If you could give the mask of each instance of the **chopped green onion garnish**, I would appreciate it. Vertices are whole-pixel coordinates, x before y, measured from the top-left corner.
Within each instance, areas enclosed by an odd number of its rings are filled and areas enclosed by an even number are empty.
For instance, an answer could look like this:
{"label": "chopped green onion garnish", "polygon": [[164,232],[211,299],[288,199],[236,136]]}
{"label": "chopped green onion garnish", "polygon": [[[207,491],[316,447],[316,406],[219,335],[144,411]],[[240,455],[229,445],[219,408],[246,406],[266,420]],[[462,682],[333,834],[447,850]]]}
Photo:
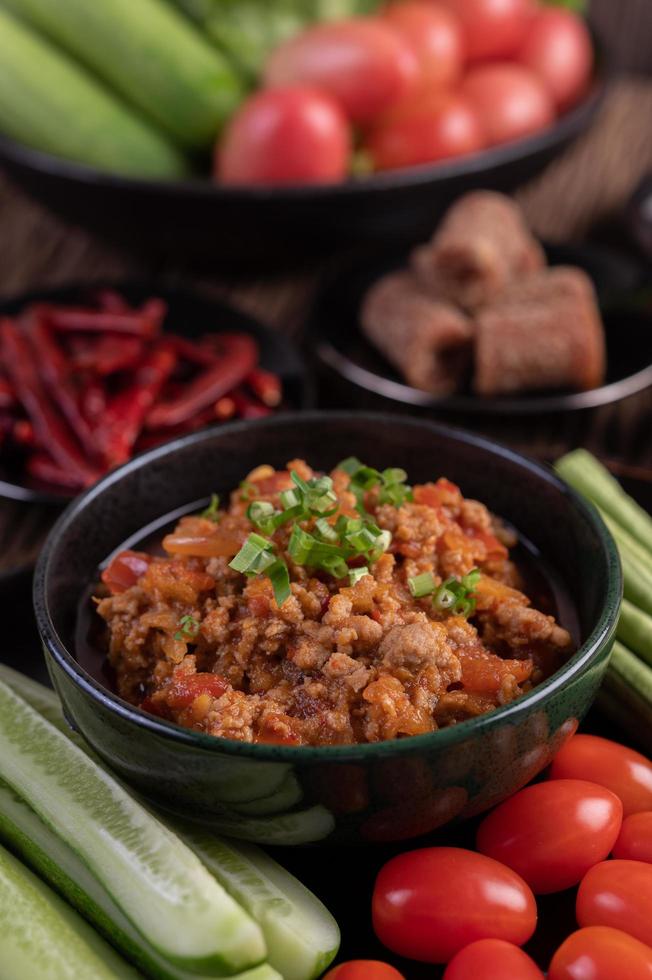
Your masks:
{"label": "chopped green onion garnish", "polygon": [[362,467],[362,463],[357,457],[351,456],[337,464],[336,469],[340,470],[351,476]]}
{"label": "chopped green onion garnish", "polygon": [[180,620],[178,625],[180,627],[179,631],[174,634],[174,639],[178,641],[196,638],[200,628],[200,624],[195,618],[190,615],[184,615]]}
{"label": "chopped green onion garnish", "polygon": [[378,501],[382,504],[387,503],[399,507],[406,501],[411,501],[413,497],[411,488],[404,482],[408,479],[406,471],[400,468],[388,468],[382,472],[363,464],[356,457],[351,457],[337,466],[350,476],[349,488],[356,497],[358,510],[364,514],[363,498],[366,491],[378,486],[379,490]]}
{"label": "chopped green onion garnish", "polygon": [[436,588],[436,583],[432,573],[423,573],[419,575],[408,579],[408,584],[411,594],[415,598],[422,598],[433,593]]}
{"label": "chopped green onion garnish", "polygon": [[258,574],[266,569],[275,561],[274,544],[268,539],[252,532],[239,551],[229,564],[232,569],[248,575]]}
{"label": "chopped green onion garnish", "polygon": [[291,594],[289,574],[287,566],[283,560],[279,558],[267,569],[267,574],[271,582],[276,602],[279,608]]}
{"label": "chopped green onion garnish", "polygon": [[247,510],[247,518],[254,524],[261,527],[274,513],[274,508],[272,504],[266,501],[256,500],[250,504]]}
{"label": "chopped green onion garnish", "polygon": [[244,480],[240,484],[241,495],[240,498],[243,501],[247,501],[252,499],[258,495],[258,490],[254,483]]}
{"label": "chopped green onion garnish", "polygon": [[435,607],[441,610],[447,610],[453,607],[457,600],[456,594],[447,586],[453,583],[449,580],[440,586],[435,593],[433,600]]}
{"label": "chopped green onion garnish", "polygon": [[353,586],[363,577],[370,574],[368,566],[362,566],[362,567],[349,570],[349,577],[350,585]]}
{"label": "chopped green onion garnish", "polygon": [[322,517],[315,522],[315,528],[326,542],[333,543],[338,541],[338,534],[335,528],[331,525],[327,519]]}
{"label": "chopped green onion garnish", "polygon": [[209,506],[201,512],[199,516],[210,520],[216,523],[219,522],[219,510],[220,498],[218,494],[214,493],[211,496]]}

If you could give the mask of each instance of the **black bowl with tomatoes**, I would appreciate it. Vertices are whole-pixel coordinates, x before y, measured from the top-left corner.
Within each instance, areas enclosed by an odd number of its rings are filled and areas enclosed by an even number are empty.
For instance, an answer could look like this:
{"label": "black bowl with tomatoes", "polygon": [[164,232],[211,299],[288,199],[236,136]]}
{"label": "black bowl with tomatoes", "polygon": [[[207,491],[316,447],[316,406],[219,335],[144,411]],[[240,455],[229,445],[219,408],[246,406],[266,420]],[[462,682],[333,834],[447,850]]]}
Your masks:
{"label": "black bowl with tomatoes", "polygon": [[[275,49],[261,77],[259,90],[241,105],[220,137],[214,155],[196,161],[198,177],[179,181],[126,177],[62,159],[0,136],[0,163],[19,185],[58,214],[111,240],[205,266],[263,271],[350,250],[413,244],[428,237],[453,198],[479,187],[510,191],[534,177],[590,125],[603,98],[607,73],[599,43],[574,14],[551,7],[536,8],[534,0],[511,0],[511,7],[531,7],[549,26],[529,27],[516,53],[509,53],[514,42],[482,19],[487,0],[444,0],[432,6],[467,9],[463,49],[455,56],[434,33],[430,51],[414,23],[401,24],[401,13],[390,16],[386,9],[372,17],[317,25]],[[420,45],[418,53],[437,77],[428,76],[420,60],[411,82],[403,62],[388,69],[365,34],[391,30],[377,22],[389,20],[392,32],[407,32],[400,44]],[[555,18],[565,18],[581,36],[570,41],[555,25]],[[391,3],[388,10],[427,6],[427,0]],[[274,136],[260,136],[272,114]],[[394,101],[384,103],[377,93],[394,91]]]}

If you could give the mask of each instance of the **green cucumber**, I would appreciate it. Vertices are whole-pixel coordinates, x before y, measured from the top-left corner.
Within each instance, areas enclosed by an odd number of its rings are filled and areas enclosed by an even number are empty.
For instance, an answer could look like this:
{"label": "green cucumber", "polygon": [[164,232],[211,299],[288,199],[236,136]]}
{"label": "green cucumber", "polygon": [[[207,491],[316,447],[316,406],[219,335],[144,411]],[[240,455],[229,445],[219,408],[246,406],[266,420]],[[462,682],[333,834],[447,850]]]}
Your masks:
{"label": "green cucumber", "polygon": [[261,926],[267,943],[269,963],[287,980],[309,980],[322,974],[337,954],[340,938],[337,923],[322,903],[289,872],[256,846],[217,838],[209,832],[179,824],[176,829],[187,844],[238,903],[244,907]]}
{"label": "green cucumber", "polygon": [[137,974],[70,908],[15,858],[0,846],[0,974],[4,980],[90,980],[137,980]]}
{"label": "green cucumber", "polygon": [[181,177],[188,171],[188,164],[166,137],[139,117],[83,69],[0,7],[0,133],[36,149],[104,170],[135,176],[170,178]]}
{"label": "green cucumber", "polygon": [[164,957],[190,971],[218,975],[239,972],[264,960],[266,951],[263,935],[256,924],[219,885],[190,850],[171,831],[128,794],[126,790],[83,751],[0,681],[0,775],[37,813],[54,832],[65,837],[75,827],[70,844],[142,936]]}
{"label": "green cucumber", "polygon": [[186,148],[205,149],[214,142],[221,126],[237,106],[243,95],[242,85],[235,71],[223,55],[204,40],[192,24],[164,0],[1,0],[14,12],[65,49],[102,78],[127,101],[136,106]]}
{"label": "green cucumber", "polygon": [[[159,980],[209,980],[196,974],[185,971],[167,962],[150,946],[146,943],[67,843],[56,835],[10,787],[0,781],[0,838],[26,863],[64,897],[116,947],[148,975]],[[281,980],[279,975],[270,965],[265,964],[237,976],[237,980]]]}
{"label": "green cucumber", "polygon": [[[229,894],[259,922],[267,944],[269,962],[288,980],[308,980],[323,971],[336,954],[339,943],[339,931],[336,922],[320,901],[295,878],[256,846],[234,841],[223,841],[205,830],[183,823],[170,821],[169,825],[196,854]],[[80,738],[66,727],[59,701],[54,692],[6,666],[0,665],[0,677],[34,708],[74,739]],[[301,813],[278,818],[283,828],[289,818],[296,816],[291,828],[295,836],[304,821],[312,830],[332,826],[332,817],[320,807]],[[54,857],[59,866],[70,866],[70,858]],[[0,793],[0,833],[2,828],[3,797]],[[81,881],[80,876],[72,871],[72,880]],[[37,835],[30,830],[30,838],[33,843]],[[274,827],[274,821],[267,821],[267,827]],[[99,921],[93,914],[92,921],[99,925]],[[63,887],[64,894],[70,897],[69,891]],[[53,853],[49,847],[43,847],[49,854]]]}

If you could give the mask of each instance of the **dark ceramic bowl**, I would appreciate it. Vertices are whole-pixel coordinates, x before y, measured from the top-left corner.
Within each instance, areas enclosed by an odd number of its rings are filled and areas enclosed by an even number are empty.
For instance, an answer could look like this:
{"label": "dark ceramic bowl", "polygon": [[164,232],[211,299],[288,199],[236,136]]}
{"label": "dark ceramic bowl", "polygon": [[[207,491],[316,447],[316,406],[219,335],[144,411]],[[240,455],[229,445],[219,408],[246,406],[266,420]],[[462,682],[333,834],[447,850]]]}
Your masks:
{"label": "dark ceramic bowl", "polygon": [[409,244],[426,239],[453,198],[479,187],[510,191],[535,176],[590,125],[603,99],[605,74],[601,71],[584,100],[539,134],[459,159],[386,173],[332,186],[275,188],[223,188],[207,179],[168,181],[129,178],[100,171],[38,151],[0,136],[0,164],[25,191],[66,219],[127,246],[143,248],[207,266],[264,271],[354,247],[376,248],[379,242]]}
{"label": "dark ceramic bowl", "polygon": [[[232,425],[186,437],[144,454],[108,476],[69,506],[51,533],[37,565],[34,587],[36,617],[52,679],[71,722],[121,777],[167,809],[201,821],[223,833],[268,843],[293,844],[326,841],[380,841],[416,837],[459,816],[475,814],[508,796],[538,773],[573,731],[592,702],[605,671],[613,639],[621,593],[621,574],[614,544],[596,512],[543,467],[483,439],[426,421],[382,415],[312,412]],[[415,482],[444,474],[515,525],[572,607],[565,620],[575,620],[581,640],[578,651],[560,671],[521,699],[491,713],[427,735],[380,743],[337,747],[284,747],[224,740],[191,731],[148,715],[121,700],[103,684],[100,665],[88,664],[90,673],[75,659],[79,603],[97,577],[98,567],[116,549],[143,539],[143,527],[163,526],[174,512],[195,509],[212,491],[224,492],[237,485],[255,465],[266,462],[278,467],[299,456],[326,470],[351,453],[378,467],[403,466]]]}

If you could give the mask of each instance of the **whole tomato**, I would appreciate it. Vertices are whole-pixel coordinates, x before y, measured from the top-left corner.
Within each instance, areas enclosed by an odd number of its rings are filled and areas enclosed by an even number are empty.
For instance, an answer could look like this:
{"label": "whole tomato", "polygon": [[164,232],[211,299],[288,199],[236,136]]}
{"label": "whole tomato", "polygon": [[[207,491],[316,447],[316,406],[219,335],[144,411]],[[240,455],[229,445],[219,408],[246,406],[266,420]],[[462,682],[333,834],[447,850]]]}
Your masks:
{"label": "whole tomato", "polygon": [[441,980],[544,980],[544,975],[528,955],[517,946],[499,939],[484,939],[470,944],[459,951],[449,963]]}
{"label": "whole tomato", "polygon": [[585,91],[590,80],[594,57],[590,33],[582,20],[570,11],[550,8],[541,10],[533,19],[528,29],[525,41],[518,55],[519,62],[528,67],[542,79],[548,88],[558,109],[564,111],[577,102]]}
{"label": "whole tomato", "polygon": [[460,90],[475,109],[490,145],[502,144],[531,135],[549,126],[556,116],[553,101],[544,84],[532,71],[520,65],[509,63],[496,63],[473,68],[462,82]]}
{"label": "whole tomato", "polygon": [[652,980],[652,949],[623,932],[609,927],[594,926],[577,930],[567,938],[554,955],[548,973],[548,980]]}
{"label": "whole tomato", "polygon": [[550,779],[570,778],[583,779],[597,783],[611,790],[621,799],[625,818],[633,813],[652,810],[652,762],[638,752],[613,741],[596,736],[582,734],[573,736],[554,758],[550,771]]}
{"label": "whole tomato", "polygon": [[234,185],[255,184],[309,184],[341,181],[347,174],[351,150],[351,137],[348,123],[338,105],[326,95],[313,89],[302,87],[288,88],[261,91],[250,98],[233,117],[216,149],[215,174],[222,183]]}
{"label": "whole tomato", "polygon": [[405,980],[404,975],[390,965],[380,961],[364,960],[356,960],[341,964],[332,969],[324,976],[323,980]]}
{"label": "whole tomato", "polygon": [[401,0],[392,3],[382,11],[382,16],[403,38],[415,54],[418,65],[418,84],[433,87],[450,85],[460,77],[464,58],[464,39],[461,25],[458,18],[444,6],[427,0]]}
{"label": "whole tomato", "polygon": [[609,860],[596,865],[587,872],[579,887],[576,902],[576,918],[580,926],[601,925],[619,929],[652,947],[652,864],[628,860]]}
{"label": "whole tomato", "polygon": [[532,785],[518,792],[495,809],[483,820],[478,829],[476,842],[479,851],[502,862],[515,871],[527,882],[537,895],[563,890],[578,883],[589,868],[607,858],[618,836],[622,822],[622,803],[613,793],[596,784],[578,780],[557,780]]}
{"label": "whole tomato", "polygon": [[375,932],[382,943],[395,952],[406,957],[431,963],[445,963],[466,945],[479,939],[498,938],[519,945],[527,941],[534,932],[537,916],[536,902],[530,889],[520,877],[505,866],[485,856],[463,849],[448,847],[432,847],[404,853],[386,863],[376,879],[372,902],[372,915]]}
{"label": "whole tomato", "polygon": [[402,103],[380,120],[366,134],[364,145],[376,170],[386,170],[431,163],[449,158],[453,158],[480,151],[486,144],[486,138],[477,114],[468,100],[457,94],[433,92],[424,92]]}
{"label": "whole tomato", "polygon": [[319,89],[333,98],[353,122],[366,123],[402,98],[415,84],[418,73],[417,60],[410,47],[392,27],[379,18],[352,18],[347,20],[319,23],[284,42],[272,52],[264,71],[264,78],[266,86],[308,85]]}
{"label": "whole tomato", "polygon": [[652,812],[648,811],[633,814],[626,818],[623,822],[620,834],[613,848],[613,857],[619,859],[625,859],[652,863]]}
{"label": "whole tomato", "polygon": [[463,27],[469,60],[473,62],[501,59],[509,59],[515,56],[522,45],[531,19],[537,8],[536,0],[445,0],[446,5],[459,17]]}

